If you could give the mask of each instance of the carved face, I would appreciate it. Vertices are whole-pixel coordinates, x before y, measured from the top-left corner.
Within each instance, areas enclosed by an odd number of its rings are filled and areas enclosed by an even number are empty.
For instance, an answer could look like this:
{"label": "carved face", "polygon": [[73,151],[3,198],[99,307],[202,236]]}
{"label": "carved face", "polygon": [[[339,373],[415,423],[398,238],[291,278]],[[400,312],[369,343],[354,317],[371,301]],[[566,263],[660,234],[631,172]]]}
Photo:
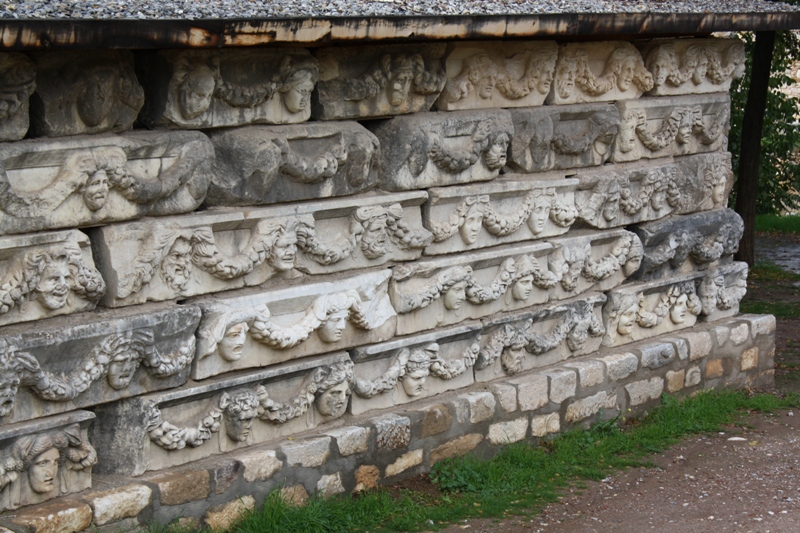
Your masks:
{"label": "carved face", "polygon": [[211,104],[215,87],[214,72],[208,67],[203,65],[199,65],[187,74],[179,88],[178,104],[181,114],[185,119],[190,120],[196,118],[206,112],[209,108]]}
{"label": "carved face", "polygon": [[628,57],[622,60],[619,73],[617,77],[617,85],[620,91],[626,91],[630,89],[635,75],[636,67],[635,58]]}
{"label": "carved face", "polygon": [[508,135],[504,132],[496,134],[491,143],[488,150],[484,153],[484,158],[487,167],[491,170],[498,170],[505,166],[507,159],[507,151],[510,140]]}
{"label": "carved face", "polygon": [[582,255],[581,257],[568,262],[568,267],[562,278],[562,286],[567,290],[573,290],[577,287],[579,278],[582,272],[585,263],[585,259]]}
{"label": "carved face", "polygon": [[257,409],[249,410],[245,409],[234,415],[228,412],[228,409],[224,413],[226,435],[235,442],[245,442],[250,436],[254,420],[257,415]]}
{"label": "carved face", "polygon": [[20,377],[17,371],[10,370],[4,370],[0,375],[0,418],[7,415],[14,409],[16,397],[20,382]]}
{"label": "carved face", "polygon": [[624,153],[630,152],[635,147],[636,135],[636,119],[635,115],[630,117],[626,117],[626,120],[622,121],[619,134],[619,149]]}
{"label": "carved face", "polygon": [[692,134],[692,129],[691,124],[682,121],[678,129],[676,136],[676,142],[681,145],[686,145],[690,142]]}
{"label": "carved face", "polygon": [[727,181],[724,176],[721,176],[716,178],[713,184],[711,197],[714,204],[716,206],[724,204],[724,203],[727,198],[726,191],[727,185]]}
{"label": "carved face", "polygon": [[314,88],[314,83],[309,77],[304,76],[301,81],[289,87],[288,91],[282,93],[282,100],[285,107],[290,113],[298,113],[309,109],[310,98]]}
{"label": "carved face", "polygon": [[115,357],[109,365],[107,379],[109,386],[116,390],[121,390],[127,388],[131,382],[139,365],[139,359],[133,351],[130,351]]}
{"label": "carved face", "polygon": [[341,340],[346,327],[349,314],[348,310],[343,310],[330,315],[322,324],[317,331],[318,336],[323,342],[330,343],[334,343]]}
{"label": "carved face", "polygon": [[529,274],[518,279],[512,286],[512,296],[515,301],[527,301],[531,295],[533,290],[533,275]]}
{"label": "carved face", "polygon": [[686,294],[681,294],[677,299],[675,303],[671,306],[670,311],[670,317],[671,321],[675,324],[680,324],[684,323],[686,317],[687,309],[687,304],[688,298]]}
{"label": "carved face", "polygon": [[466,299],[466,287],[467,285],[466,281],[459,281],[444,293],[443,298],[443,303],[446,309],[453,310],[459,310]]}
{"label": "carved face", "polygon": [[655,87],[660,87],[664,85],[673,67],[671,57],[665,53],[659,53],[657,57],[653,61],[650,68],[651,74],[652,72]]}
{"label": "carved face", "polygon": [[558,74],[556,81],[556,88],[560,97],[564,98],[568,98],[575,88],[575,82],[578,71],[577,61],[573,60],[568,60],[560,64],[557,74]]}
{"label": "carved face", "polygon": [[550,65],[550,68],[545,67],[541,69],[536,88],[539,93],[544,95],[550,92],[553,79],[552,65]]}
{"label": "carved face", "polygon": [[361,237],[361,249],[367,259],[375,259],[381,257],[387,253],[386,240],[386,215],[375,217],[366,221],[362,225],[364,231]]}
{"label": "carved face", "polygon": [[288,271],[293,269],[295,261],[297,249],[297,237],[295,232],[288,232],[280,235],[275,241],[270,250],[270,254],[267,260],[268,264],[274,269],[280,272]]}
{"label": "carved face", "polygon": [[665,207],[666,201],[666,196],[667,192],[666,188],[662,188],[653,192],[650,202],[651,205],[654,210],[660,210]]}
{"label": "carved face", "polygon": [[429,374],[429,369],[425,367],[423,368],[418,368],[411,371],[404,376],[402,382],[402,386],[407,396],[412,397],[416,397],[421,395],[425,389],[424,385],[427,377]]}
{"label": "carved face", "polygon": [[412,69],[408,68],[399,68],[394,72],[390,81],[387,87],[388,93],[388,98],[391,105],[396,106],[402,105],[406,101],[414,76]]}
{"label": "carved face", "polygon": [[530,216],[527,221],[528,226],[531,232],[535,235],[541,234],[544,229],[551,210],[551,204],[550,200],[544,198],[540,198],[535,200],[533,209]]}
{"label": "carved face", "polygon": [[619,212],[620,196],[620,192],[614,192],[610,193],[608,197],[604,203],[602,213],[604,219],[609,222],[615,220]]}
{"label": "carved face", "polygon": [[617,332],[621,335],[626,336],[632,334],[636,321],[636,316],[638,309],[638,304],[635,304],[621,312],[617,326]]}
{"label": "carved face", "polygon": [[60,454],[57,448],[51,448],[35,458],[28,469],[28,477],[31,489],[37,493],[45,493],[52,492],[55,488],[55,481],[58,470]]}
{"label": "carved face", "polygon": [[324,416],[335,418],[342,416],[345,412],[347,405],[348,399],[351,393],[350,387],[347,381],[343,381],[317,396],[315,400],[315,405],[319,413]]}
{"label": "carved face", "polygon": [[481,99],[490,99],[496,86],[497,76],[495,70],[490,70],[483,75],[479,80],[476,87],[476,92]]}
{"label": "carved face", "polygon": [[465,244],[469,245],[473,244],[477,241],[480,229],[482,225],[483,217],[483,212],[475,205],[471,205],[467,213],[464,222],[459,229],[461,237]]}
{"label": "carved face", "polygon": [[64,260],[52,260],[47,263],[42,273],[39,281],[35,289],[37,299],[43,307],[51,311],[60,309],[66,306],[70,288],[69,280],[70,274],[67,262]]}
{"label": "carved face", "polygon": [[114,68],[97,68],[92,70],[85,75],[83,84],[77,98],[76,105],[79,117],[88,126],[92,127],[97,126],[105,120],[111,111],[116,101],[116,83],[119,75]]}
{"label": "carved face", "polygon": [[249,327],[246,323],[238,323],[231,326],[226,330],[224,335],[218,346],[218,350],[220,355],[224,360],[232,362],[240,359],[242,355]]}
{"label": "carved face", "polygon": [[192,271],[191,256],[192,251],[190,242],[186,239],[182,238],[178,238],[174,242],[167,255],[162,262],[161,268],[164,279],[168,287],[177,292],[182,291],[190,280]]}
{"label": "carved face", "polygon": [[99,169],[90,176],[83,190],[83,200],[88,209],[92,211],[98,211],[105,205],[109,190],[109,180],[105,169]]}
{"label": "carved face", "polygon": [[507,374],[512,375],[520,372],[524,369],[522,364],[525,356],[524,346],[520,345],[514,345],[503,350],[500,357],[501,364]]}

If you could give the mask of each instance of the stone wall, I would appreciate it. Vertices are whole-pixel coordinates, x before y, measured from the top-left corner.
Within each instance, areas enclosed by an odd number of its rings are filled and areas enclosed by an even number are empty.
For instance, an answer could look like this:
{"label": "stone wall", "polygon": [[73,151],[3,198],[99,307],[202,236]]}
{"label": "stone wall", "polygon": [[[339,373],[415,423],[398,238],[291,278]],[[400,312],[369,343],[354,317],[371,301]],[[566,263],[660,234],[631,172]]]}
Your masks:
{"label": "stone wall", "polygon": [[689,38],[641,42],[559,43],[551,41],[467,42],[304,48],[3,53],[6,113],[0,125],[0,242],[0,422],[0,523],[13,530],[133,529],[150,521],[221,527],[278,488],[294,500],[371,488],[381,481],[426,471],[443,458],[549,434],[628,410],[641,412],[659,403],[662,392],[682,394],[710,388],[772,385],[774,318],[737,315],[746,288],[747,266],[732,260],[744,225],[726,205],[733,181],[727,144],[730,82],[744,72],[744,47],[737,40]]}

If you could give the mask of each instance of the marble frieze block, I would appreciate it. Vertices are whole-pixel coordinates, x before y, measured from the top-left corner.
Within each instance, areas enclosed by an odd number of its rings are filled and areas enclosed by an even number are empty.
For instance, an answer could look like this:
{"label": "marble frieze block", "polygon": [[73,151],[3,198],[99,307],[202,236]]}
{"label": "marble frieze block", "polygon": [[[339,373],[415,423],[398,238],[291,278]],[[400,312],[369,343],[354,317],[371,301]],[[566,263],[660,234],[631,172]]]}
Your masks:
{"label": "marble frieze block", "polygon": [[27,133],[29,126],[29,118],[30,98],[36,87],[36,68],[33,62],[23,54],[15,52],[2,52],[0,56],[0,77],[3,81],[3,93],[0,97],[0,141],[12,141],[22,139]]}
{"label": "marble frieze block", "polygon": [[203,311],[203,319],[197,332],[197,358],[192,375],[195,380],[238,369],[269,366],[276,363],[307,356],[387,340],[395,335],[396,315],[387,293],[391,270],[385,269],[348,277],[342,276],[324,282],[285,284],[279,290],[245,289],[196,300]]}
{"label": "marble frieze block", "polygon": [[210,206],[257,205],[348,195],[369,190],[375,186],[378,177],[377,168],[380,145],[375,136],[356,122],[312,123],[291,126],[253,126],[209,132],[215,151],[213,175],[206,202]]}
{"label": "marble frieze block", "polygon": [[700,320],[710,322],[737,315],[739,311],[739,305],[746,293],[747,287],[748,265],[743,262],[733,262],[707,270],[700,281],[697,291],[702,305]]}
{"label": "marble frieze block", "polygon": [[441,95],[436,102],[436,107],[441,110],[450,110],[536,106],[542,105],[550,92],[559,47],[554,41],[506,41],[502,42],[460,42],[451,45],[445,61],[447,82]]}
{"label": "marble frieze block", "polygon": [[577,214],[574,203],[574,191],[578,182],[574,179],[564,179],[564,173],[553,172],[535,176],[537,180],[524,180],[522,175],[508,175],[492,183],[491,189],[481,184],[476,185],[456,186],[428,189],[429,200],[423,207],[423,222],[433,235],[433,242],[425,248],[426,256],[489,247],[494,245],[559,235],[567,232],[574,221]]}
{"label": "marble frieze block", "polygon": [[678,168],[678,187],[681,194],[675,214],[688,214],[701,211],[727,208],[728,200],[734,184],[734,176],[731,162],[732,156],[728,151],[690,156],[676,157],[675,162]]}
{"label": "marble frieze block", "polygon": [[303,122],[309,119],[311,112],[311,94],[319,76],[318,63],[307,50],[289,48],[231,49],[216,50],[162,50],[155,53],[141,53],[137,58],[137,71],[148,96],[140,119],[149,127],[162,127],[188,129],[201,129],[236,126],[259,123],[276,124],[287,124]]}
{"label": "marble frieze block", "polygon": [[548,301],[549,289],[557,283],[557,277],[547,269],[546,256],[552,249],[552,245],[542,242],[520,245],[508,245],[488,250],[394,266],[389,292],[394,308],[397,312],[397,335],[404,335],[492,315],[499,312],[516,310]]}
{"label": "marble frieze block", "polygon": [[480,349],[475,365],[475,380],[480,382],[493,380],[535,368],[551,365],[569,358],[596,352],[599,348],[605,331],[601,318],[601,308],[607,298],[601,293],[587,293],[572,300],[538,306],[533,309],[484,320]]}
{"label": "marble frieze block", "polygon": [[355,415],[371,410],[386,408],[437,395],[447,391],[467,387],[473,383],[473,367],[480,349],[481,322],[475,321],[435,331],[351,350],[351,355],[355,364],[355,385],[351,402],[351,413]]}
{"label": "marble frieze block", "polygon": [[144,103],[144,92],[135,75],[133,54],[128,50],[71,50],[61,51],[33,52],[31,56],[36,65],[36,91],[31,98],[31,131],[36,136],[55,137],[82,134],[94,134],[106,132],[123,132],[131,129]]}
{"label": "marble frieze block", "polygon": [[0,321],[0,325],[36,320],[53,316],[69,314],[93,309],[103,295],[106,286],[100,272],[95,268],[89,238],[77,229],[57,232],[46,232],[17,236],[0,237]]}
{"label": "marble frieze block", "polygon": [[92,235],[99,264],[109,285],[104,305],[113,307],[192,296],[261,284],[273,278],[283,280],[295,278],[308,274],[322,274],[378,266],[391,261],[405,261],[417,259],[433,237],[421,224],[420,206],[427,198],[426,192],[375,194],[282,206],[246,209],[213,209],[166,220],[150,219],[98,228]]}
{"label": "marble frieze block", "polygon": [[508,167],[515,171],[528,173],[556,169],[568,169],[597,166],[602,165],[610,159],[612,147],[618,133],[620,124],[620,116],[616,106],[600,103],[565,106],[550,106],[510,109],[514,130],[508,158]]}
{"label": "marble frieze block", "polygon": [[196,209],[204,199],[210,179],[213,147],[206,137],[198,132],[158,132],[139,131],[117,135],[77,136],[58,139],[37,139],[0,144],[0,234],[24,233],[64,227],[91,226],[139,218],[147,215],[158,216],[184,213]]}
{"label": "marble frieze block", "polygon": [[446,45],[438,43],[419,44],[379,45],[325,48],[315,50],[314,55],[319,61],[319,80],[316,91],[312,95],[312,116],[318,120],[373,118],[428,111],[436,100],[445,85],[446,76],[442,66]]}
{"label": "marble frieze block", "polygon": [[147,471],[160,470],[217,454],[276,440],[282,437],[303,432],[339,418],[346,413],[354,382],[353,364],[346,352],[338,352],[278,365],[255,372],[211,379],[201,383],[191,382],[180,388],[124,400],[96,408],[98,418],[92,429],[91,437],[97,448],[99,460],[97,471],[106,474],[137,476]]}
{"label": "marble frieze block", "polygon": [[653,88],[646,94],[654,96],[666,96],[720,92],[728,92],[733,80],[742,78],[746,69],[744,43],[738,39],[706,39],[702,38],[692,39],[659,39],[637,46],[642,54],[646,67],[653,77]]}
{"label": "marble frieze block", "polygon": [[638,225],[631,228],[640,238],[644,247],[644,257],[641,270],[635,275],[636,279],[649,280],[699,270],[703,270],[732,261],[733,254],[737,252],[744,229],[743,219],[732,209],[717,209],[683,216],[679,215],[671,216],[661,220]]}
{"label": "marble frieze block", "polygon": [[646,69],[639,51],[633,44],[623,41],[607,41],[603,42],[561,44],[554,74],[553,88],[547,100],[548,104],[567,104],[589,102],[635,99],[653,88],[653,77]]}
{"label": "marble frieze block", "polygon": [[17,325],[0,328],[0,423],[7,424],[90,406],[156,390],[179,386],[187,380],[195,353],[195,331],[200,320],[200,309],[194,306],[171,307],[152,305],[119,311],[108,311],[65,317],[59,317],[37,322],[36,327]]}
{"label": "marble frieze block", "polygon": [[369,127],[380,141],[381,153],[380,188],[392,191],[408,190],[492,180],[498,177],[500,171],[506,164],[508,147],[513,135],[513,126],[510,113],[505,110],[494,109],[489,110],[425,113],[396,117],[391,120],[377,122]]}
{"label": "marble frieze block", "polygon": [[73,412],[32,421],[0,427],[0,510],[7,510],[40,503],[58,497],[83,491],[92,487],[92,467],[98,463],[97,454],[88,437],[88,428],[96,415],[87,411],[73,411]]}
{"label": "marble frieze block", "polygon": [[670,156],[687,155],[719,151],[727,148],[727,135],[730,128],[730,99],[728,93],[711,93],[713,94],[647,98],[617,102],[621,120],[620,128],[613,151],[612,162],[621,162]]}

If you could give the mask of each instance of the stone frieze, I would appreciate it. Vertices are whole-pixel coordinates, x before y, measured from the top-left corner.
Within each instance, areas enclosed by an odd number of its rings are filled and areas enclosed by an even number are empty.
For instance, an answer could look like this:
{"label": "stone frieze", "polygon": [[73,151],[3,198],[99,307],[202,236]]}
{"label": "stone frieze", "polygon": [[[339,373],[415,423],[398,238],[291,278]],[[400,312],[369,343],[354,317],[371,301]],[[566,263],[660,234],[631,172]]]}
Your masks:
{"label": "stone frieze", "polygon": [[23,54],[15,52],[5,52],[0,55],[0,78],[2,82],[2,95],[0,95],[0,141],[15,141],[23,138],[27,133],[29,126],[29,118],[30,98],[36,87],[36,68],[33,62]]}

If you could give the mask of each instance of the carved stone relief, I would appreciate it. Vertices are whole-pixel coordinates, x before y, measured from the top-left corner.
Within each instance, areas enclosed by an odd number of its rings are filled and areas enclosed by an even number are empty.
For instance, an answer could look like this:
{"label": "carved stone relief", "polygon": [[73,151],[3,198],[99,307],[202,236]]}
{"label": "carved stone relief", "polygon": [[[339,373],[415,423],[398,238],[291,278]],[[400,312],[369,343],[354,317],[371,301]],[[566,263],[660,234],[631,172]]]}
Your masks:
{"label": "carved stone relief", "polygon": [[731,165],[731,154],[727,152],[723,152],[675,158],[678,169],[678,180],[681,193],[681,199],[676,214],[687,214],[699,211],[727,208],[728,200],[734,182],[734,177]]}
{"label": "carved stone relief", "polygon": [[195,379],[200,379],[221,373],[244,368],[261,367],[314,354],[387,340],[395,334],[396,314],[387,295],[387,286],[391,273],[388,269],[358,275],[274,290],[248,289],[221,294],[214,298],[196,300],[203,310],[203,319],[197,333],[197,359],[191,376]]}
{"label": "carved stone relief", "polygon": [[617,102],[621,119],[620,129],[613,152],[612,162],[621,162],[637,160],[641,158],[653,158],[711,152],[726,150],[730,113],[730,97],[725,93],[652,98]]}
{"label": "carved stone relief", "polygon": [[550,289],[557,283],[556,276],[547,269],[545,256],[553,249],[549,244],[539,242],[521,245],[510,245],[488,251],[473,252],[467,255],[442,258],[426,262],[395,266],[389,292],[397,317],[397,335],[403,335],[488,316],[505,311],[516,310],[547,301]]}
{"label": "carved stone relief", "polygon": [[78,230],[50,232],[22,236],[0,237],[0,325],[36,320],[53,316],[69,314],[93,309],[105,290],[104,280],[95,268],[89,238]]}
{"label": "carved stone relief", "polygon": [[147,92],[147,104],[141,118],[147,126],[192,129],[202,129],[262,123],[271,124],[291,124],[308,121],[311,113],[311,94],[319,76],[318,62],[304,49],[228,49],[217,50],[162,50],[156,53],[142,54],[139,63],[139,74]]}
{"label": "carved stone relief", "polygon": [[719,92],[728,92],[733,80],[741,78],[745,72],[745,47],[743,42],[737,39],[665,39],[653,41],[640,47],[646,67],[653,77],[653,89],[647,93],[653,96],[665,96]]}
{"label": "carved stone relief", "polygon": [[373,188],[376,182],[379,144],[375,136],[355,122],[313,123],[293,126],[254,126],[210,132],[215,152],[213,176],[206,203],[210,206],[258,205],[355,194]]}
{"label": "carved stone relief", "polygon": [[711,322],[738,314],[740,302],[746,293],[747,285],[748,267],[746,263],[740,262],[734,262],[707,271],[699,283],[697,291],[702,305],[701,320]]}
{"label": "carved stone relief", "polygon": [[636,279],[649,280],[706,269],[730,262],[739,245],[744,229],[743,219],[734,211],[729,209],[721,209],[682,216],[673,216],[662,220],[640,225],[631,229],[641,238],[644,248],[643,268],[635,275]]}
{"label": "carved stone relief", "polygon": [[473,367],[480,349],[480,322],[472,322],[447,329],[351,350],[351,354],[355,363],[355,385],[351,402],[351,413],[355,415],[372,410],[386,408],[469,386],[473,383]]}
{"label": "carved stone relief", "polygon": [[7,53],[0,53],[0,97],[0,141],[15,141],[23,138],[29,129],[29,100],[36,87],[36,69],[34,63],[26,56],[20,53],[13,52]]}
{"label": "carved stone relief", "polygon": [[423,223],[433,234],[433,243],[426,247],[425,254],[434,255],[488,247],[503,243],[517,242],[563,234],[567,232],[575,220],[577,212],[574,205],[574,190],[578,182],[573,179],[563,179],[563,172],[540,176],[542,181],[524,180],[522,175],[508,175],[503,179],[495,181],[489,190],[485,185],[457,186],[429,189],[430,200],[423,206]]}
{"label": "carved stone relief", "polygon": [[36,504],[68,494],[80,492],[92,487],[92,468],[97,462],[97,453],[88,438],[87,429],[95,415],[86,411],[76,411],[71,413],[20,425],[0,431],[0,511]]}
{"label": "carved stone relief", "polygon": [[198,132],[154,132],[139,131],[119,135],[87,136],[54,140],[38,139],[0,145],[0,234],[23,233],[63,227],[89,226],[139,218],[146,215],[160,216],[184,213],[196,209],[204,198],[209,184],[213,147],[206,137]]}
{"label": "carved stone relief", "polygon": [[134,308],[121,313],[104,312],[93,315],[78,325],[68,316],[37,323],[36,329],[21,325],[4,328],[0,334],[0,424],[8,424],[90,406],[156,390],[178,386],[186,381],[195,353],[194,333],[200,320],[200,309],[192,306],[171,307],[155,306],[144,309]]}
{"label": "carved stone relief", "polygon": [[453,45],[445,61],[447,82],[435,106],[441,110],[450,110],[536,106],[542,105],[550,92],[559,46],[553,41],[539,41],[523,42],[508,41],[502,42],[461,42]]}
{"label": "carved stone relief", "polygon": [[591,293],[569,301],[541,306],[534,310],[515,314],[486,322],[483,329],[481,347],[475,366],[475,381],[489,381],[505,376],[553,364],[568,358],[595,352],[599,349],[602,336],[605,332],[600,316],[600,308],[606,300],[603,294]]}
{"label": "carved stone relief", "polygon": [[620,123],[619,111],[612,104],[586,104],[569,106],[545,106],[536,108],[514,109],[510,110],[514,127],[514,134],[508,158],[508,168],[521,172],[537,172],[555,169],[569,169],[601,165],[609,160],[613,144],[618,134]]}
{"label": "carved stone relief", "polygon": [[94,134],[106,132],[122,132],[130,130],[144,103],[144,92],[135,75],[133,55],[129,50],[75,50],[63,51],[33,52],[31,56],[36,64],[36,91],[31,98],[31,130],[34,136],[55,137],[80,134]]}
{"label": "carved stone relief", "polygon": [[[139,475],[149,470],[158,470],[305,431],[345,415],[355,383],[352,362],[345,352],[307,358],[302,361],[273,365],[266,369],[230,377],[215,378],[199,383],[191,382],[180,388],[125,400],[97,407],[98,420],[92,430],[92,441],[96,443],[100,460],[99,472],[132,475]],[[122,445],[129,452],[120,457],[119,450]]]}
{"label": "carved stone relief", "polygon": [[506,164],[508,147],[511,142],[513,131],[510,114],[507,110],[494,109],[483,111],[462,111],[426,113],[397,117],[389,121],[381,121],[369,127],[381,142],[381,156],[380,187],[385,190],[400,191],[492,180],[496,178]]}
{"label": "carved stone relief", "polygon": [[312,96],[312,116],[318,120],[373,118],[428,111],[445,85],[446,76],[442,68],[442,58],[445,52],[446,44],[402,45],[319,48],[313,53],[319,61],[320,73],[317,89]]}
{"label": "carved stone relief", "polygon": [[579,172],[576,177],[580,180],[575,196],[578,217],[581,223],[596,228],[606,228],[623,226],[639,222],[659,219],[679,210],[686,201],[687,190],[682,187],[686,180],[681,178],[678,167],[672,160],[666,159],[658,162],[611,165]]}
{"label": "carved stone relief", "polygon": [[149,300],[160,301],[259,285],[273,278],[284,281],[307,274],[322,274],[382,265],[390,261],[406,261],[418,258],[433,236],[421,226],[420,204],[428,197],[424,191],[392,194],[377,194],[294,205],[242,210],[210,210],[165,221],[150,219],[100,228],[93,235],[99,265],[109,283],[109,290],[103,305],[114,307],[136,304]]}
{"label": "carved stone relief", "polygon": [[570,43],[560,45],[553,83],[553,88],[547,100],[548,104],[564,104],[631,99],[635,99],[653,88],[653,76],[647,71],[639,51],[630,42],[616,41],[586,43]]}

